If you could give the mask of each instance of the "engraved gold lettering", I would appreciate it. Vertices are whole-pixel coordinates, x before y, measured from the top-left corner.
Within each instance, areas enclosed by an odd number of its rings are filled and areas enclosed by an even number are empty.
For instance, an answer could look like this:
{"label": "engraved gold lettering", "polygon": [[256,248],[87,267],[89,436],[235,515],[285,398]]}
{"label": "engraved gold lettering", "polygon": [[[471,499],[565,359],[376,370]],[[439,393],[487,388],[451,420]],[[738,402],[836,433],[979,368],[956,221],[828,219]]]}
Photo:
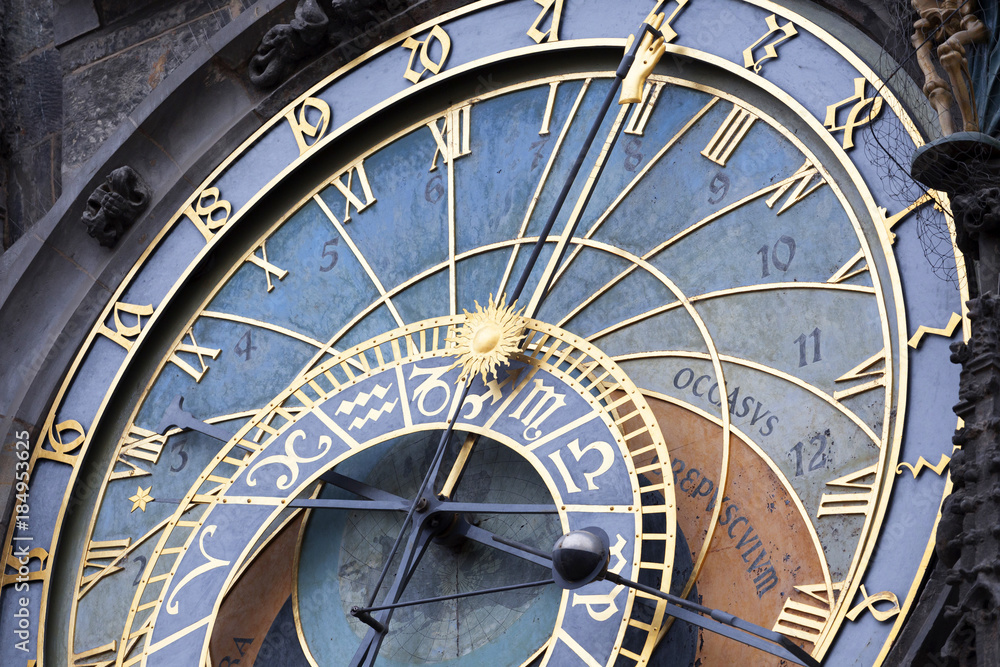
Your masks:
{"label": "engraved gold lettering", "polygon": [[[897,597],[893,592],[885,591],[873,595],[869,595],[863,583],[860,587],[860,593],[864,598],[861,603],[852,608],[846,615],[850,621],[856,621],[859,615],[866,610],[870,611],[873,617],[880,622],[884,622],[897,615],[900,611],[899,601]],[[879,610],[875,605],[879,602],[889,602],[892,606],[888,609]]]}
{"label": "engraved gold lettering", "polygon": [[930,464],[923,456],[919,457],[915,466],[907,462],[902,462],[897,465],[897,475],[903,473],[904,467],[909,469],[914,479],[926,468],[931,470],[939,476],[943,475],[944,471],[950,462],[950,457],[942,453],[937,465]]}
{"label": "engraved gold lettering", "polygon": [[279,281],[285,278],[289,272],[276,266],[268,261],[266,246],[266,242],[263,241],[259,247],[261,253],[261,257],[257,256],[256,251],[250,254],[246,261],[264,270],[266,279],[267,292],[271,292],[274,288],[271,278],[273,274]]}
{"label": "engraved gold lettering", "polygon": [[[54,425],[50,430],[46,442],[54,451],[49,451],[43,447],[39,449],[38,454],[40,458],[45,458],[70,465],[74,465],[79,452],[74,453],[85,441],[86,433],[82,425],[77,420],[67,420]],[[65,436],[66,432],[77,433],[76,437],[67,440]]]}
{"label": "engraved gold lettering", "polygon": [[799,602],[790,598],[786,600],[775,624],[773,630],[794,639],[802,640],[813,644],[817,643],[830,618],[832,603],[828,596],[826,584],[795,586],[795,590],[805,594],[817,601],[821,604]]}
{"label": "engraved gold lettering", "polygon": [[442,157],[444,164],[450,164],[453,160],[471,154],[470,140],[471,130],[471,104],[448,112],[442,119],[437,119],[428,123],[434,139],[436,147],[432,160],[432,164],[429,171],[432,172],[436,170],[438,165],[438,158]]}
{"label": "engraved gold lettering", "polygon": [[[319,98],[309,97],[302,102],[297,108],[290,109],[285,115],[292,131],[301,155],[309,151],[327,132],[331,119],[331,111],[328,103]],[[313,141],[311,143],[307,141],[307,137]]]}
{"label": "engraved gold lettering", "polygon": [[[47,568],[48,554],[47,550],[41,547],[37,547],[28,551],[27,556],[15,554],[13,549],[9,550],[0,566],[0,588],[17,583],[43,581],[47,580],[48,573]],[[32,561],[38,561],[38,569],[30,569]]]}
{"label": "engraved gold lettering", "polygon": [[657,102],[659,96],[665,84],[661,82],[648,82],[644,89],[641,101],[633,110],[626,125],[624,132],[629,134],[642,136]]}
{"label": "engraved gold lettering", "polygon": [[[169,360],[187,373],[199,384],[209,368],[205,361],[206,356],[214,360],[221,353],[220,349],[201,347],[196,341],[192,327],[185,335],[190,339],[190,343],[184,343],[183,339],[177,346],[175,352],[170,356]],[[192,354],[196,356],[201,370],[197,369],[180,356],[180,353]]]}
{"label": "engraved gold lettering", "polygon": [[721,166],[725,166],[727,161],[737,147],[743,140],[757,118],[753,113],[735,104],[733,108],[701,154]]}
{"label": "engraved gold lettering", "polygon": [[546,135],[550,134],[550,127],[558,92],[559,82],[552,82],[548,85],[550,86],[545,110],[539,135]]}
{"label": "engraved gold lettering", "polygon": [[[332,179],[331,183],[340,193],[345,198],[344,223],[351,222],[351,207],[359,214],[377,201],[372,189],[365,169],[363,160],[359,160],[351,165],[342,173]],[[363,201],[353,190],[355,175],[362,191],[360,195],[364,197]],[[346,175],[346,183],[344,180]]]}
{"label": "engraved gold lettering", "polygon": [[[854,147],[853,135],[856,128],[870,122],[876,118],[881,110],[883,101],[881,97],[865,98],[866,79],[858,76],[855,80],[855,91],[853,95],[841,101],[828,106],[824,125],[832,134],[843,130],[844,134],[842,145],[845,150]],[[837,125],[837,116],[840,109],[853,103],[843,125]],[[862,117],[863,112],[870,106],[870,110],[866,116]]]}
{"label": "engraved gold lettering", "polygon": [[110,476],[110,480],[116,480],[150,475],[152,473],[131,459],[136,459],[156,465],[165,445],[166,437],[133,424],[121,443],[117,461],[128,466],[130,470],[113,471]]}
{"label": "engraved gold lettering", "polygon": [[227,223],[231,214],[232,208],[229,202],[220,198],[220,190],[214,186],[206,189],[199,194],[195,204],[186,208],[183,213],[192,222],[205,238],[206,242],[210,242],[214,238],[215,232]]}
{"label": "engraved gold lettering", "polygon": [[[564,0],[535,0],[535,3],[541,6],[542,10],[526,34],[538,44],[545,42],[554,42],[559,40],[559,29],[564,6]],[[551,21],[549,24],[549,29],[543,32],[542,28],[546,19],[551,13]]]}
{"label": "engraved gold lettering", "polygon": [[908,342],[909,348],[918,349],[924,336],[927,335],[936,335],[951,338],[962,321],[962,316],[957,313],[952,313],[948,323],[944,328],[933,328],[923,325],[919,326],[915,334]]}
{"label": "engraved gold lettering", "polygon": [[[425,40],[418,40],[409,36],[403,43],[403,48],[411,50],[410,57],[403,77],[415,84],[428,72],[433,76],[440,72],[447,60],[451,49],[451,40],[448,34],[439,26],[434,26]],[[432,55],[432,49],[435,43],[440,45],[439,56],[436,61]],[[414,69],[414,61],[419,56],[421,70]]]}
{"label": "engraved gold lettering", "polygon": [[[886,371],[885,366],[886,356],[883,350],[862,362],[857,366],[835,380],[835,382],[848,382],[868,378],[873,378],[860,384],[834,392],[834,398],[839,401],[886,384]],[[881,364],[881,368],[872,369],[872,367]]]}
{"label": "engraved gold lettering", "polygon": [[[132,542],[130,537],[125,539],[103,541],[91,540],[87,547],[84,557],[83,571],[77,596],[77,600],[81,599],[100,580],[109,575],[123,570],[124,568],[117,564]],[[92,570],[88,575],[88,568]]]}
{"label": "engraved gold lettering", "polygon": [[866,515],[873,505],[876,491],[876,479],[869,482],[861,482],[867,477],[875,474],[877,470],[877,463],[870,466],[828,482],[826,486],[855,491],[835,493],[823,493],[817,513],[817,518],[836,515]]}
{"label": "engraved gold lettering", "polygon": [[[152,304],[143,306],[119,302],[113,306],[113,318],[114,330],[102,322],[97,332],[117,343],[127,351],[131,350],[134,342],[133,338],[139,335],[142,329],[143,323],[141,318],[151,316],[154,310]],[[135,317],[135,324],[126,325],[122,320],[121,313],[126,313]]]}
{"label": "engraved gold lettering", "polygon": [[[745,68],[752,68],[755,73],[759,73],[763,62],[769,59],[776,59],[778,55],[776,48],[780,44],[798,34],[796,29],[790,21],[781,26],[777,24],[776,15],[772,14],[764,19],[769,30],[748,48],[743,51],[744,62]],[[754,58],[753,51],[764,42],[764,54],[758,58]],[[767,41],[773,34],[778,32],[783,33],[772,41]]]}
{"label": "engraved gold lettering", "polygon": [[[826,183],[816,168],[811,165],[807,160],[792,176],[784,180],[775,188],[774,193],[766,202],[767,206],[773,209],[789,189],[793,190],[785,202],[779,209],[776,215],[780,215],[820,187]],[[819,178],[818,182],[812,183],[814,178]]]}

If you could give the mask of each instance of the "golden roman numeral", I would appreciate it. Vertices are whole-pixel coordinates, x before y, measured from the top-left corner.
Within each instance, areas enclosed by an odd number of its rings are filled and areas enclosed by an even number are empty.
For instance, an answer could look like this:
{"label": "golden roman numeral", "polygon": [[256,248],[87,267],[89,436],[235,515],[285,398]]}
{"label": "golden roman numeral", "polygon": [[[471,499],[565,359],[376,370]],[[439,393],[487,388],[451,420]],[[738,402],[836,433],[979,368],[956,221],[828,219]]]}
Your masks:
{"label": "golden roman numeral", "polygon": [[[154,310],[152,304],[143,306],[119,302],[113,306],[113,329],[102,323],[99,328],[98,332],[122,346],[126,351],[130,351],[134,342],[133,338],[139,335],[142,329],[143,323],[141,318],[151,316]],[[135,317],[135,324],[127,325],[122,321],[121,313],[126,313]]]}
{"label": "golden roman numeral", "polygon": [[[105,541],[91,540],[85,552],[83,571],[77,596],[77,600],[81,599],[98,581],[111,574],[121,571],[123,567],[116,564],[131,544],[131,537],[119,540],[109,540]],[[87,574],[87,568],[97,569]]]}
{"label": "golden roman numeral", "polygon": [[165,444],[166,436],[158,434],[152,431],[133,425],[123,439],[117,459],[118,462],[129,466],[130,470],[114,471],[110,476],[110,480],[116,480],[150,475],[152,473],[130,459],[135,459],[147,462],[154,465],[157,463]]}
{"label": "golden roman numeral", "polygon": [[721,166],[725,166],[727,161],[737,147],[743,140],[757,118],[749,111],[739,106],[734,104],[733,108],[701,154]]}
{"label": "golden roman numeral", "polygon": [[551,82],[545,110],[539,135],[546,135],[550,134],[550,127],[558,92],[559,82]]}
{"label": "golden roman numeral", "polygon": [[[428,123],[436,145],[431,167],[429,171],[433,172],[437,169],[439,156],[443,159],[445,164],[450,164],[453,160],[471,154],[470,140],[471,136],[471,105],[467,105],[460,108],[451,110],[441,119],[437,119]],[[438,124],[443,122],[443,126]]]}
{"label": "golden roman numeral", "polygon": [[654,109],[660,94],[665,84],[661,82],[650,82],[645,85],[641,102],[634,108],[625,128],[624,133],[642,136],[644,132],[649,119]]}
{"label": "golden roman numeral", "polygon": [[[542,10],[526,34],[537,43],[548,42],[554,42],[559,40],[559,29],[564,6],[564,0],[535,0],[535,3],[541,6]],[[543,32],[541,29],[544,23],[546,18],[551,13],[551,20],[549,29]]]}
{"label": "golden roman numeral", "polygon": [[[351,165],[342,173],[332,179],[331,184],[345,197],[345,206],[343,224],[351,221],[351,208],[353,207],[357,213],[360,213],[376,202],[370,182],[365,169],[363,160],[359,160]],[[361,195],[365,198],[362,200],[354,191],[355,176],[361,189]],[[346,183],[344,179],[346,175]]]}
{"label": "golden roman numeral", "polygon": [[827,282],[831,284],[837,284],[850,278],[868,271],[868,267],[866,262],[859,267],[855,268],[858,264],[864,260],[863,250],[859,250],[856,254],[843,265]]}
{"label": "golden roman numeral", "polygon": [[274,288],[271,278],[273,274],[279,281],[285,278],[289,272],[276,266],[268,261],[266,246],[266,242],[263,240],[259,247],[262,257],[257,257],[256,250],[247,258],[246,262],[250,263],[264,270],[266,279],[267,288],[267,292],[271,292]]}
{"label": "golden roman numeral", "polygon": [[[290,126],[300,152],[300,156],[309,151],[327,132],[331,118],[331,111],[328,103],[319,98],[309,97],[296,108],[291,109],[284,115]],[[306,136],[312,139],[311,143],[307,142]]]}
{"label": "golden roman numeral", "polygon": [[794,601],[790,598],[786,600],[775,624],[772,629],[793,639],[799,639],[813,644],[817,643],[830,618],[833,599],[829,599],[830,595],[825,584],[815,584],[811,585],[795,586],[795,590],[808,596],[820,603]]}
{"label": "golden roman numeral", "polygon": [[232,209],[231,205],[228,201],[221,199],[219,188],[211,187],[202,191],[193,205],[187,207],[183,213],[196,227],[200,233],[205,237],[206,243],[211,241],[216,231],[222,227],[228,222]]}
{"label": "golden roman numeral", "polygon": [[[885,351],[883,350],[862,362],[842,376],[836,379],[835,382],[847,382],[869,378],[874,378],[859,384],[833,393],[834,399],[840,401],[853,396],[886,384]],[[879,363],[883,364],[881,368],[871,369]]]}
{"label": "golden roman numeral", "polygon": [[[191,340],[190,344],[182,342],[178,344],[175,352],[170,356],[169,360],[187,373],[199,384],[209,368],[205,361],[206,356],[213,360],[217,358],[221,351],[220,349],[209,348],[199,346],[194,336],[193,327],[185,334]],[[197,358],[200,370],[195,369],[188,361],[178,355],[181,353],[194,354]]]}
{"label": "golden roman numeral", "polygon": [[875,480],[868,483],[859,481],[876,473],[877,463],[826,483],[828,487],[836,487],[842,489],[854,489],[854,491],[823,494],[817,514],[817,518],[835,515],[866,515],[873,505],[876,491]]}
{"label": "golden roman numeral", "polygon": [[[777,215],[780,215],[820,187],[825,184],[825,180],[819,174],[818,169],[810,165],[808,159],[793,175],[780,183],[775,189],[774,194],[765,202],[772,210],[790,188],[792,191],[785,203],[777,210]],[[818,177],[819,181],[813,184],[813,179]]]}

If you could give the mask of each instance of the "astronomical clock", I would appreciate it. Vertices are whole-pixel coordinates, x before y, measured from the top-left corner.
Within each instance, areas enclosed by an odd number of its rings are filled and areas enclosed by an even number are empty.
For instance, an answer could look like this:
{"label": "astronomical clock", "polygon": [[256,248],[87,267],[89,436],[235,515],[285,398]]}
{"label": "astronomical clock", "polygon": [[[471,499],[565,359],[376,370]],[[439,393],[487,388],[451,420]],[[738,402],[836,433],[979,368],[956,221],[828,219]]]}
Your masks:
{"label": "astronomical clock", "polygon": [[[956,421],[939,389],[958,386],[946,346],[963,332],[963,289],[936,277],[918,239],[915,211],[947,228],[944,197],[895,200],[879,176],[879,128],[923,144],[899,91],[885,85],[867,61],[795,3],[760,0],[481,0],[416,26],[315,82],[222,160],[160,229],[102,311],[57,393],[38,443],[18,442],[18,502],[4,546],[0,660],[5,665],[669,665],[780,664],[776,656],[674,618],[659,596],[614,582],[623,578],[736,617],[790,639],[823,665],[880,665],[914,601],[930,556]],[[607,537],[607,577],[577,588],[552,584],[551,553],[556,539],[583,528]],[[620,96],[616,75],[626,49],[638,53]]]}

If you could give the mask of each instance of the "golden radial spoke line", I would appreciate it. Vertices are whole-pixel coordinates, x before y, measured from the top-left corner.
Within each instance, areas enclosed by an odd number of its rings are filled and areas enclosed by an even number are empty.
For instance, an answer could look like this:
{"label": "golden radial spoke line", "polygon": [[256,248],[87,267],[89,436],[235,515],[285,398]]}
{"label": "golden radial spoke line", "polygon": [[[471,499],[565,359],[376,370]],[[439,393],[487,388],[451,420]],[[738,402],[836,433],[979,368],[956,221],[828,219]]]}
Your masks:
{"label": "golden radial spoke line", "polygon": [[[728,482],[730,451],[731,416],[728,404],[728,393],[720,355],[706,324],[689,299],[664,273],[645,259],[609,244],[591,239],[579,239],[578,243],[620,256],[637,268],[643,269],[667,288],[681,303],[698,330],[705,344],[709,358],[720,388],[723,429],[721,465],[718,487],[719,498],[724,497]],[[709,548],[716,530],[723,503],[715,503],[703,545],[694,561],[691,573],[681,592],[681,597],[686,597],[693,588],[699,577],[709,552]]]}
{"label": "golden radial spoke line", "polygon": [[[528,207],[517,236],[517,240],[523,239],[530,221],[555,162],[560,153],[562,146],[593,79],[588,77],[584,82],[558,137]],[[505,291],[518,256],[520,244],[515,244],[512,252],[497,290],[497,297]]]}
{"label": "golden radial spoke line", "polygon": [[[793,182],[799,177],[796,173],[787,178],[748,195],[737,201],[703,218],[652,249],[641,257],[643,261],[648,261],[667,248],[708,224],[746,204]],[[574,309],[556,325],[562,327],[567,322],[588,306],[602,294],[616,285],[633,272],[637,267],[634,263],[603,286]]]}
{"label": "golden radial spoke line", "polygon": [[[855,413],[821,389],[793,375],[764,364],[747,360],[729,355],[722,354],[718,356],[723,362],[756,370],[794,385],[812,394],[825,402],[853,422],[876,446],[883,448],[885,443],[881,437]],[[709,354],[698,352],[676,351],[655,351],[613,356],[612,360],[618,363],[647,359],[672,358],[710,360]]]}
{"label": "golden radial spoke line", "polygon": [[[448,252],[449,278],[449,293],[450,315],[457,315],[457,280],[456,241],[457,232],[456,227],[455,166],[457,155],[452,154],[447,163],[448,213],[448,240],[449,248]],[[393,308],[393,312],[401,327],[403,324]],[[391,302],[387,300],[387,305],[392,308]],[[385,293],[380,284],[379,291]]]}
{"label": "golden radial spoke line", "polygon": [[[711,100],[688,121],[657,153],[643,169],[634,178],[595,222],[582,238],[591,239],[624,200],[667,153],[721,98],[716,97]],[[566,272],[572,262],[583,249],[578,245],[557,272],[552,282],[553,287]]]}
{"label": "golden radial spoke line", "polygon": [[244,324],[254,327],[271,331],[308,344],[322,350],[325,347],[323,343],[306,335],[278,325],[263,321],[237,315],[215,311],[203,310],[201,316],[210,318]]}
{"label": "golden radial spoke line", "polygon": [[[351,320],[338,331],[323,348],[326,352],[334,350],[333,346],[348,332],[362,320],[373,312],[384,303],[416,284],[448,268],[450,262],[446,261],[431,267],[400,284],[364,308]],[[457,262],[497,250],[524,245],[531,245],[538,241],[536,236],[502,241],[466,251],[455,256]],[[310,367],[317,362],[315,358],[309,363]]]}
{"label": "golden radial spoke line", "polygon": [[[859,285],[801,282],[782,282],[784,283],[762,284],[732,288],[689,297],[692,303],[703,301],[739,294],[761,293],[768,291],[803,289],[815,289],[867,294],[875,295],[875,291],[873,287]],[[601,338],[617,331],[645,320],[680,307],[680,302],[674,302],[650,310],[612,325],[586,338],[587,341],[592,343]]]}
{"label": "golden radial spoke line", "polygon": [[534,317],[544,296],[543,292],[550,288],[549,283],[562,257],[565,248],[570,241],[571,236],[589,200],[610,155],[610,151],[618,136],[620,129],[633,105],[623,105],[616,118],[578,198],[542,275],[539,280],[525,314],[529,317]]}
{"label": "golden radial spoke line", "polygon": [[334,226],[351,250],[382,297],[397,323],[399,327],[406,326],[392,302],[387,297],[387,293],[380,280],[368,262],[345,229],[320,196],[316,194],[313,199]]}

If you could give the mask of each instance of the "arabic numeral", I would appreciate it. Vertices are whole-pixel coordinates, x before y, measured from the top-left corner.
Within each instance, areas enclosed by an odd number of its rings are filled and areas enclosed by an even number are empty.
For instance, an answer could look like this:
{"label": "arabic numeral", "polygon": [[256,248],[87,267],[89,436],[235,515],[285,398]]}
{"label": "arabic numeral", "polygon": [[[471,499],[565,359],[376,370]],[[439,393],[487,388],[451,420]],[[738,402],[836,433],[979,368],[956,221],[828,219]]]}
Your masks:
{"label": "arabic numeral", "polygon": [[770,277],[770,273],[768,260],[770,256],[770,261],[776,269],[785,272],[789,269],[795,255],[796,245],[795,240],[791,237],[782,235],[772,248],[764,244],[757,252],[761,257],[762,265],[762,278]]}
{"label": "arabic numeral", "polygon": [[322,265],[321,263],[320,270],[322,272],[329,272],[336,266],[339,257],[336,248],[339,244],[339,237],[334,237],[334,238],[326,242],[323,247],[322,258],[329,258],[328,264]]}
{"label": "arabic numeral", "polygon": [[796,465],[795,477],[801,476],[808,472],[814,472],[825,468],[827,463],[827,451],[828,443],[826,434],[819,432],[812,436],[809,440],[810,445],[819,446],[809,459],[808,469],[804,471],[805,444],[800,441],[789,450],[790,454],[794,454]]}
{"label": "arabic numeral", "polygon": [[[799,348],[799,367],[803,367],[811,363],[822,361],[821,350],[821,330],[816,328],[809,334],[803,334],[793,341]],[[812,352],[812,362],[808,362],[808,348],[807,343],[810,338],[813,338]]]}

